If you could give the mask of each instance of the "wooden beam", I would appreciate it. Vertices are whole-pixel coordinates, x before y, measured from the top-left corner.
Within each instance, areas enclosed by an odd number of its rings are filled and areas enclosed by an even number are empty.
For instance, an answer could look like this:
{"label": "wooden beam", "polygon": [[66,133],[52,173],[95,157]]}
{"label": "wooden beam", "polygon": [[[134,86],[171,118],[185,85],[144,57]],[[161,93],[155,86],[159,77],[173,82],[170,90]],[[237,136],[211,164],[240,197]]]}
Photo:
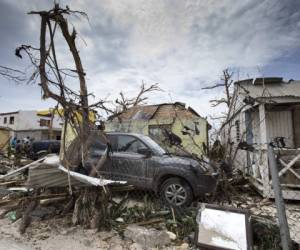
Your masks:
{"label": "wooden beam", "polygon": [[286,163],[281,159],[279,160],[282,165],[284,165],[284,167],[281,171],[280,169],[279,176],[279,177],[281,176],[295,164],[300,158],[300,154],[298,155],[291,160],[288,164]]}

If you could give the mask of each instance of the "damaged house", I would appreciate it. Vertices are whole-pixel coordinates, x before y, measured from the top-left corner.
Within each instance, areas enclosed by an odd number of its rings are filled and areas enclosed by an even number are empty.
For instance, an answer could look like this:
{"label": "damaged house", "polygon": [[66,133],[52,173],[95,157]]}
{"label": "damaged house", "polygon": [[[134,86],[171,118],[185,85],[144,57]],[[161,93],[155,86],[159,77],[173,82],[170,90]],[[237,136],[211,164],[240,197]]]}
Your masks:
{"label": "damaged house", "polygon": [[17,111],[5,113],[0,113],[0,126],[3,127],[8,128],[12,131],[11,134],[12,137],[17,137],[17,139],[22,139],[28,137],[33,138],[36,140],[42,140],[53,139],[60,140],[61,136],[62,121],[59,115],[55,114],[51,114],[50,110],[44,110],[38,111],[32,110],[28,111],[22,110]]}
{"label": "damaged house", "polygon": [[190,107],[187,108],[184,103],[174,102],[176,103],[166,103],[154,105],[135,106],[116,115],[109,117],[105,126],[107,132],[128,132],[144,134],[149,136],[160,144],[165,148],[168,144],[167,148],[170,152],[179,154],[183,152],[177,147],[170,147],[166,133],[174,135],[174,144],[180,144],[185,150],[198,156],[201,156],[208,147],[208,131],[211,127],[205,118],[201,117],[197,112]]}
{"label": "damaged house", "polygon": [[268,144],[272,143],[275,153],[279,158],[279,173],[284,199],[300,199],[300,81],[291,80],[285,83],[282,78],[258,78],[254,80],[252,79],[235,82],[233,97],[227,120],[221,128],[221,136],[224,144],[233,146],[231,151],[234,167],[240,169],[244,174],[248,175],[254,186],[266,197],[273,197],[267,151]]}

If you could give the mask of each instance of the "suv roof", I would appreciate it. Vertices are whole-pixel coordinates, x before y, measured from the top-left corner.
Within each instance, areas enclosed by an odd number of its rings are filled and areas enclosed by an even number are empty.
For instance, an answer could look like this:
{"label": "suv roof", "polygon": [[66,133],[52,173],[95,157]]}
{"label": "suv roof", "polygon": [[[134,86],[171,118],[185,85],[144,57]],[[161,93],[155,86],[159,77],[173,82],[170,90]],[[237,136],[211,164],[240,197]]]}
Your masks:
{"label": "suv roof", "polygon": [[115,135],[130,135],[139,137],[140,136],[144,136],[146,135],[136,133],[132,133],[122,132],[106,132],[106,134]]}

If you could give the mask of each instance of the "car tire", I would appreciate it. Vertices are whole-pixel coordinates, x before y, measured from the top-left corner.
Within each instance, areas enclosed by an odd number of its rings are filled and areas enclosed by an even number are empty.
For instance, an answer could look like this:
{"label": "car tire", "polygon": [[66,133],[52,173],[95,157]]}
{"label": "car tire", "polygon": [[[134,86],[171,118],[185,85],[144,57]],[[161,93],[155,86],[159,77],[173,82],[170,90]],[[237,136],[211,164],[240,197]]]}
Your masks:
{"label": "car tire", "polygon": [[193,198],[193,193],[191,188],[189,184],[184,180],[176,177],[172,177],[164,181],[161,186],[160,196],[165,204],[177,207],[189,206],[192,202]]}

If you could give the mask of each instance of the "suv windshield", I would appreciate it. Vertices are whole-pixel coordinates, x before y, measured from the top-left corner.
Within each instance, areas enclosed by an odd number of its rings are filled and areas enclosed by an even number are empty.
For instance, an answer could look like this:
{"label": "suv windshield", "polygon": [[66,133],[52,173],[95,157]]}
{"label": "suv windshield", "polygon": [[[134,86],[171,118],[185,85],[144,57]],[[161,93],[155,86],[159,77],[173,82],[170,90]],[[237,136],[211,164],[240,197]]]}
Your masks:
{"label": "suv windshield", "polygon": [[164,149],[153,140],[149,137],[148,136],[140,135],[140,136],[146,144],[147,144],[159,154],[162,155],[167,153]]}
{"label": "suv windshield", "polygon": [[132,136],[124,135],[119,135],[118,138],[118,146],[117,151],[120,152],[129,152],[138,153],[139,151],[139,149],[145,149],[146,147],[140,140]]}

